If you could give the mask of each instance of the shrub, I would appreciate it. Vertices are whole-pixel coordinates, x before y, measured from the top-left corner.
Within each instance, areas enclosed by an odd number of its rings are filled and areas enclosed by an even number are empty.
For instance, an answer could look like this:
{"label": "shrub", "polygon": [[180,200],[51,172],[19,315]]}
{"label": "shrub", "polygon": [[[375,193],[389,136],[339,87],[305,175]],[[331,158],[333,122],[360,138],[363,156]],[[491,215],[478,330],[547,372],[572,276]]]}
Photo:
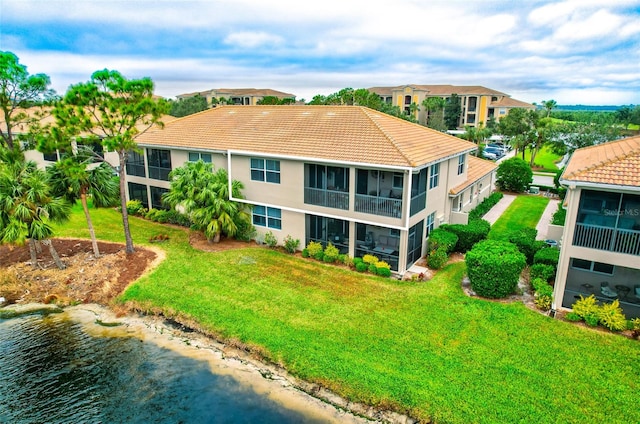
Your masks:
{"label": "shrub", "polygon": [[566,216],[566,211],[567,210],[562,207],[562,202],[559,202],[557,211],[553,214],[551,224],[563,226],[565,224]]}
{"label": "shrub", "polygon": [[369,266],[369,264],[363,262],[359,262],[355,264],[356,271],[361,272],[365,272],[368,270]]}
{"label": "shrub", "polygon": [[283,243],[283,245],[285,249],[288,253],[293,253],[297,250],[300,243],[300,239],[293,239],[293,237],[289,235],[288,235],[284,238]]}
{"label": "shrub", "polygon": [[339,261],[340,261],[345,265],[350,267],[350,268],[354,266],[354,258],[352,258],[348,255],[344,254],[346,255],[340,255],[339,257]]}
{"label": "shrub", "polygon": [[141,201],[137,200],[129,200],[131,201],[127,201],[126,205],[127,213],[130,215],[140,215],[145,213],[145,208],[143,208]]}
{"label": "shrub", "polygon": [[550,265],[554,267],[554,273],[557,268],[558,263],[559,259],[560,250],[555,247],[548,247],[541,249],[535,253],[533,263],[536,264],[545,264]]}
{"label": "shrub", "polygon": [[370,265],[369,263],[368,271],[373,274],[377,274],[377,268],[376,263],[371,263]]}
{"label": "shrub", "polygon": [[519,252],[515,245],[507,242],[492,240],[485,240],[476,244],[467,254],[465,260],[472,289],[480,296],[491,298],[501,298],[513,293],[518,283],[520,275],[526,264],[526,259],[523,254]]}
{"label": "shrub", "polygon": [[277,246],[278,241],[275,235],[270,231],[269,231],[265,234],[264,238],[264,242],[269,248],[273,248]]}
{"label": "shrub", "polygon": [[580,300],[576,301],[572,306],[573,312],[580,316],[584,321],[586,316],[591,315],[597,315],[598,307],[598,301],[593,294],[586,298],[580,295]]}
{"label": "shrub", "polygon": [[309,258],[310,255],[309,252],[308,248],[303,248],[301,254],[303,258]]}
{"label": "shrub", "polygon": [[534,304],[540,309],[544,311],[546,311],[550,310],[552,303],[552,296],[547,295],[543,295],[537,294],[534,300]]}
{"label": "shrub", "polygon": [[378,269],[383,268],[390,269],[390,264],[384,261],[378,261],[376,264],[376,266]]}
{"label": "shrub", "polygon": [[630,323],[630,328],[632,331],[632,335],[635,339],[640,338],[640,318],[635,318],[631,320],[630,319],[629,325]]}
{"label": "shrub", "polygon": [[363,261],[364,260],[360,257],[354,257],[352,261],[354,265],[357,265],[358,263],[362,263]]}
{"label": "shrub", "polygon": [[529,265],[533,263],[534,256],[536,252],[539,245],[536,242],[537,230],[533,228],[524,228],[522,229],[511,233],[508,237],[508,241],[516,245],[519,251],[524,254]]}
{"label": "shrub", "polygon": [[497,176],[496,183],[502,190],[519,193],[524,192],[533,181],[533,173],[528,163],[522,159],[517,157],[513,157],[500,163],[496,175]]}
{"label": "shrub", "polygon": [[494,206],[503,198],[503,193],[498,191],[492,193],[473,209],[469,213],[468,219],[471,220],[479,219],[483,216]]}
{"label": "shrub", "polygon": [[445,228],[440,227],[435,229],[429,234],[428,241],[428,248],[429,252],[434,251],[440,248],[445,248],[447,255],[454,251],[455,248],[458,241],[458,236],[454,233],[445,229]]}
{"label": "shrub", "polygon": [[322,261],[324,260],[324,256],[325,256],[323,251],[321,250],[319,251],[317,251],[313,256],[313,258],[317,260]]}
{"label": "shrub", "polygon": [[378,262],[379,260],[376,256],[368,254],[365,254],[362,259],[363,259],[363,262],[367,264],[374,264]]}
{"label": "shrub", "polygon": [[324,255],[329,257],[331,259],[327,262],[333,262],[337,261],[339,254],[339,249],[334,246],[331,242],[329,242],[324,250]]}
{"label": "shrub", "polygon": [[471,221],[466,225],[458,224],[445,224],[439,227],[455,234],[458,236],[458,241],[456,244],[455,250],[459,252],[464,253],[471,249],[473,245],[487,237],[490,229],[490,224],[488,221],[479,219]]}
{"label": "shrub", "polygon": [[612,302],[602,304],[599,309],[597,315],[600,323],[611,331],[621,331],[626,329],[627,325],[626,318],[621,308],[620,309],[618,298]]}
{"label": "shrub", "polygon": [[321,243],[312,241],[310,242],[309,242],[306,248],[310,256],[315,258],[316,257],[318,252],[322,252],[323,251],[323,247]]}
{"label": "shrub", "polygon": [[443,246],[429,252],[427,256],[427,264],[430,268],[435,269],[440,269],[447,263],[448,259],[448,255],[446,250]]}
{"label": "shrub", "polygon": [[377,270],[377,274],[383,277],[389,277],[391,276],[391,272],[390,268],[382,267],[383,268],[378,267]]}
{"label": "shrub", "polygon": [[590,326],[592,327],[596,327],[599,323],[599,320],[598,315],[594,314],[589,314],[584,317],[584,319],[585,323]]}
{"label": "shrub", "polygon": [[582,320],[582,317],[576,313],[574,312],[570,312],[565,315],[565,319],[568,321],[573,322],[577,322]]}
{"label": "shrub", "polygon": [[328,255],[325,253],[323,253],[322,260],[324,262],[328,263],[332,263],[336,262],[337,258],[337,257],[332,256]]}
{"label": "shrub", "polygon": [[548,265],[543,263],[539,263],[531,266],[530,269],[530,279],[535,279],[537,278],[542,279],[546,282],[548,282],[555,277],[555,269],[552,265]]}
{"label": "shrub", "polygon": [[242,220],[238,220],[237,224],[236,222],[237,229],[235,237],[238,240],[245,241],[247,242],[256,239],[257,233],[256,229],[250,222]]}

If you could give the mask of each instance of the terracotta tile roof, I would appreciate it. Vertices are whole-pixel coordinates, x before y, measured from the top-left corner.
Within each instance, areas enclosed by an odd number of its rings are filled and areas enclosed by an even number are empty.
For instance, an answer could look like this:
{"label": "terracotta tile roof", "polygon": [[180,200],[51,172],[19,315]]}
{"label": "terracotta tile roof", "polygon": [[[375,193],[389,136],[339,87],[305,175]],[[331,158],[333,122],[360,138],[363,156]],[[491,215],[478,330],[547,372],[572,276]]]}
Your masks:
{"label": "terracotta tile roof", "polygon": [[534,109],[537,107],[531,104],[505,96],[496,101],[491,102],[489,106],[493,107],[521,108]]}
{"label": "terracotta tile roof", "polygon": [[293,98],[297,97],[293,94],[270,89],[240,88],[215,88],[213,89],[197,92],[180,94],[175,97],[180,98],[185,98],[194,96],[198,94],[205,96],[210,94],[214,94],[219,97],[221,96],[257,96],[261,97],[270,96],[274,96],[280,98]]}
{"label": "terracotta tile roof", "polygon": [[149,131],[138,138],[138,143],[145,146],[163,146],[181,149],[234,150],[276,155],[284,157],[301,157],[402,167],[419,167],[475,149],[475,144],[368,108],[357,106],[222,106],[178,119],[165,125],[165,129]]}
{"label": "terracotta tile roof", "polygon": [[508,96],[507,94],[481,86],[458,86],[445,84],[443,85],[431,85],[409,84],[393,87],[374,87],[367,89],[370,91],[382,95],[390,95],[394,91],[402,90],[406,87],[411,87],[416,90],[421,90],[426,91],[428,95],[435,96],[447,96],[455,93],[459,95],[481,95],[504,96]]}
{"label": "terracotta tile roof", "polygon": [[635,136],[593,146],[577,149],[571,157],[562,175],[561,180],[568,182],[581,183],[597,183],[609,185],[640,187],[640,136]]}
{"label": "terracotta tile roof", "polygon": [[498,166],[494,162],[469,155],[468,158],[467,180],[463,183],[450,190],[450,195],[456,195],[490,173],[497,169]]}

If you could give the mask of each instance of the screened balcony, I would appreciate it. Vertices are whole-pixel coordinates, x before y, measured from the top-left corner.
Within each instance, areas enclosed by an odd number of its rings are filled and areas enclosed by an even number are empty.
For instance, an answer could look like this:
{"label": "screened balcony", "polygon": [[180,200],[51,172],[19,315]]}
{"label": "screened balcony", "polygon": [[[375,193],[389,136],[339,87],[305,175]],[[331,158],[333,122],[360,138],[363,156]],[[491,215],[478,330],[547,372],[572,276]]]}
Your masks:
{"label": "screened balcony", "polygon": [[305,164],[305,174],[304,203],[309,204],[344,210],[349,210],[349,168],[328,166],[317,164]]}
{"label": "screened balcony", "polygon": [[573,240],[573,245],[587,248],[610,251],[639,256],[640,252],[640,196],[628,194],[584,190],[581,196]]}
{"label": "screened balcony", "polygon": [[404,174],[396,172],[359,169],[357,171],[355,203],[355,211],[381,216],[397,218],[401,218],[402,214],[402,196],[404,181]]}

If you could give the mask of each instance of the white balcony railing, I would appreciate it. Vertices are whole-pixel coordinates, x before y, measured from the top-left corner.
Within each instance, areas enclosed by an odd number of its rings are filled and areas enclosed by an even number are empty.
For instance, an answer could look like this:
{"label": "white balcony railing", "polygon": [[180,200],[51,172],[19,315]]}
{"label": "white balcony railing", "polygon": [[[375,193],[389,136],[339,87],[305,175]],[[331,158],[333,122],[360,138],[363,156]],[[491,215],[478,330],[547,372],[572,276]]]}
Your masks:
{"label": "white balcony railing", "polygon": [[640,256],[640,231],[634,230],[618,229],[607,227],[577,223],[575,229],[573,241],[573,245],[583,247],[594,249],[610,251]]}
{"label": "white balcony railing", "polygon": [[355,211],[382,216],[400,218],[402,213],[402,200],[368,195],[356,194],[355,199]]}

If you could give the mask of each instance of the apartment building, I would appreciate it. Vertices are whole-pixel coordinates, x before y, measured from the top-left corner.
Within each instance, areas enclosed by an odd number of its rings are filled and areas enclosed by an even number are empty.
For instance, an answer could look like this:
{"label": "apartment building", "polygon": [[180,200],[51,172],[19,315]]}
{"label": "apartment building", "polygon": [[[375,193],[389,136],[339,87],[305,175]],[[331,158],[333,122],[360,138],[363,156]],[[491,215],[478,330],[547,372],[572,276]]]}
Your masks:
{"label": "apartment building", "polygon": [[270,231],[281,241],[289,234],[305,245],[310,241],[331,242],[343,252],[355,257],[370,253],[388,262],[394,272],[402,273],[424,254],[428,233],[444,222],[466,223],[467,212],[494,190],[496,164],[469,155],[477,148],[475,144],[364,107],[354,106],[222,106],[168,122],[163,129],[150,130],[137,139],[141,153],[132,152],[126,170],[129,199],[138,199],[149,207],[162,208],[161,195],[169,189],[169,172],[189,161],[203,160],[228,171],[230,179],[243,182],[245,199],[234,199],[253,205],[252,220],[261,236]]}
{"label": "apartment building", "polygon": [[466,126],[478,127],[481,123],[486,124],[491,117],[499,121],[501,117],[506,116],[511,109],[515,108],[536,109],[534,105],[514,99],[507,94],[481,86],[430,85],[403,85],[395,87],[374,87],[367,89],[371,92],[378,94],[383,101],[399,107],[407,113],[411,113],[411,104],[416,104],[420,109],[414,112],[419,124],[426,125],[428,117],[426,108],[422,104],[424,100],[430,97],[440,97],[447,100],[452,94],[457,94],[461,98],[462,113],[457,127],[462,129]]}
{"label": "apartment building", "polygon": [[207,99],[207,104],[211,107],[221,103],[231,105],[256,105],[266,97],[275,97],[281,100],[286,99],[291,99],[295,100],[296,94],[287,93],[271,89],[239,88],[235,89],[221,88],[213,89],[197,92],[181,94],[176,96],[177,99],[183,99],[199,95]]}
{"label": "apartment building", "polygon": [[628,138],[576,150],[568,163],[560,181],[568,189],[565,201],[567,212],[562,238],[560,259],[554,289],[554,308],[570,308],[580,297],[593,295],[602,302],[610,302],[617,298],[628,319],[640,315],[640,136]]}

